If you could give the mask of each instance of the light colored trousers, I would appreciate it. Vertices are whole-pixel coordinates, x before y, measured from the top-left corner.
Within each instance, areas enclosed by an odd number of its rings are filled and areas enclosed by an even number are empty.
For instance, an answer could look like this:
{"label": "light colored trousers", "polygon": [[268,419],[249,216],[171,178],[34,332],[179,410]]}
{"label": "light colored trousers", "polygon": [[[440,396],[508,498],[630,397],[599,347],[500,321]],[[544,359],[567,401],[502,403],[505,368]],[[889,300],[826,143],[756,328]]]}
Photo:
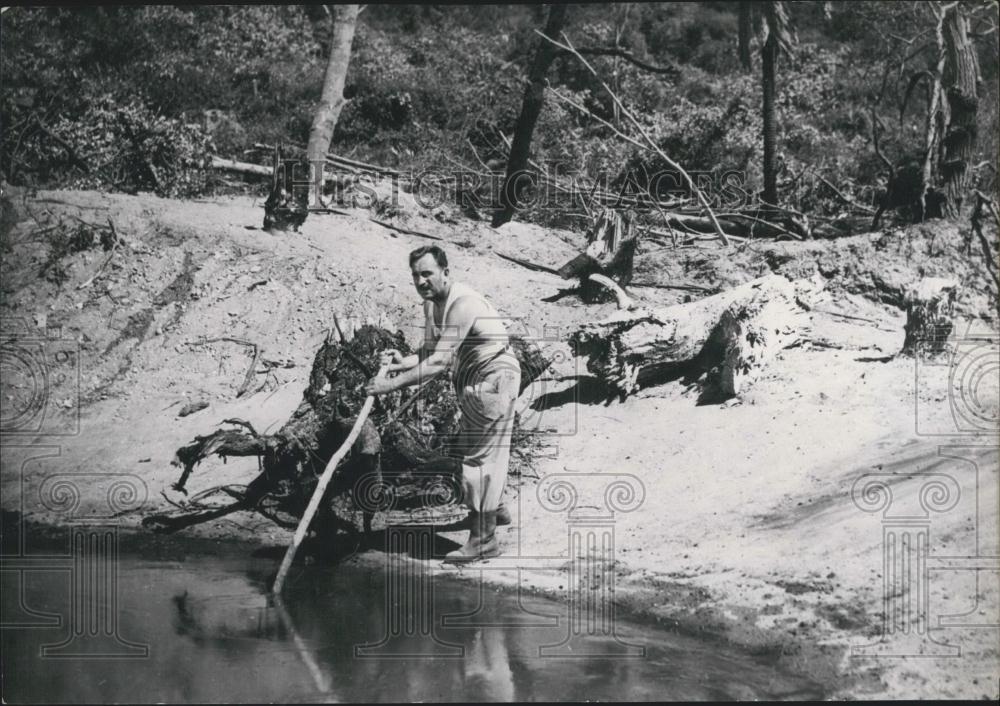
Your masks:
{"label": "light colored trousers", "polygon": [[459,429],[453,442],[454,450],[462,456],[463,501],[472,511],[485,512],[497,509],[505,487],[509,468],[510,449],[515,415],[514,408],[519,393],[520,379],[520,368],[514,356],[505,357],[503,364],[477,377],[474,384],[464,385],[456,390],[460,412]]}

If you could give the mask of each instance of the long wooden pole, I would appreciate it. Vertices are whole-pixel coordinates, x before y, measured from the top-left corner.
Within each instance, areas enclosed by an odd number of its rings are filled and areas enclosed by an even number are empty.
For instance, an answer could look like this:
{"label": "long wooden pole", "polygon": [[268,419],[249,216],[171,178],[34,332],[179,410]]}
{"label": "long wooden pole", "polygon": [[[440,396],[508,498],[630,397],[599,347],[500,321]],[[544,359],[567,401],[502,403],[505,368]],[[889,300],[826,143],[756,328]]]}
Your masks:
{"label": "long wooden pole", "polygon": [[[296,553],[307,532],[312,519],[318,509],[333,474],[340,462],[349,451],[359,435],[362,427],[370,414],[374,401],[374,396],[367,396],[360,412],[347,438],[329,461],[321,476],[307,508],[297,528],[291,544],[286,552],[271,591],[276,594],[280,594],[287,574],[293,562]],[[387,371],[387,366],[382,366],[375,377],[383,377]]]}

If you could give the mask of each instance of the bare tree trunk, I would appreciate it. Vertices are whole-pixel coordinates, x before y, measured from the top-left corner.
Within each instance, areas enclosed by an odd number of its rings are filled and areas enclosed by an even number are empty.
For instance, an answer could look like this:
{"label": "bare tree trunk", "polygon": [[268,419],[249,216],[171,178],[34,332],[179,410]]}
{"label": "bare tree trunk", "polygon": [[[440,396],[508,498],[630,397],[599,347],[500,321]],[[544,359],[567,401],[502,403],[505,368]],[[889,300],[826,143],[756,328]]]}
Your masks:
{"label": "bare tree trunk", "polygon": [[[497,227],[510,221],[517,205],[520,179],[515,178],[527,168],[528,164],[532,135],[543,105],[546,74],[558,51],[554,45],[540,38],[528,76],[529,82],[525,90],[521,111],[516,125],[506,169],[506,174],[500,197],[501,209],[495,213],[492,222],[493,227]],[[549,37],[557,39],[565,24],[567,6],[562,4],[550,6],[549,13],[544,32]]]}
{"label": "bare tree trunk", "polygon": [[775,103],[776,81],[776,65],[779,48],[776,31],[771,30],[763,47],[762,58],[763,117],[763,139],[764,143],[763,170],[764,185],[763,198],[767,204],[777,205],[776,127],[776,110]]}
{"label": "bare tree trunk", "polygon": [[752,68],[752,61],[750,48],[750,44],[752,33],[751,10],[752,6],[750,0],[742,0],[739,4],[738,35],[738,50],[740,62],[745,71],[750,71]]}
{"label": "bare tree trunk", "polygon": [[320,101],[314,116],[307,147],[307,159],[313,172],[311,202],[315,205],[319,204],[323,186],[322,170],[339,115],[345,103],[343,93],[360,5],[332,5],[332,38],[329,57]]}
{"label": "bare tree trunk", "polygon": [[972,158],[977,136],[977,120],[979,68],[975,49],[968,35],[968,20],[959,5],[951,10],[945,25],[945,42],[947,50],[945,72],[943,78],[949,109],[950,118],[942,142],[943,153],[939,167],[947,200],[945,207],[946,215],[951,218],[958,218],[969,184],[968,167]]}

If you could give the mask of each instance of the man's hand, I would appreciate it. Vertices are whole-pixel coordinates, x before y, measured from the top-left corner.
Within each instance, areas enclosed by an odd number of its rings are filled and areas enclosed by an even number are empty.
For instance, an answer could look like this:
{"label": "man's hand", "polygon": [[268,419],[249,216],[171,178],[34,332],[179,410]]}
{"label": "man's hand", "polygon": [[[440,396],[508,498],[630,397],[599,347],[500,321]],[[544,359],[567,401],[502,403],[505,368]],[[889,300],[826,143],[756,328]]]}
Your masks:
{"label": "man's hand", "polygon": [[366,384],[365,389],[366,396],[376,396],[385,394],[394,390],[396,386],[387,377],[381,376],[377,376]]}
{"label": "man's hand", "polygon": [[402,354],[397,349],[385,349],[380,354],[380,363],[383,365],[388,365],[402,362],[403,358]]}
{"label": "man's hand", "polygon": [[387,372],[394,373],[406,371],[416,366],[419,362],[418,355],[404,356],[396,349],[388,349],[381,352],[380,357],[380,364],[386,367]]}

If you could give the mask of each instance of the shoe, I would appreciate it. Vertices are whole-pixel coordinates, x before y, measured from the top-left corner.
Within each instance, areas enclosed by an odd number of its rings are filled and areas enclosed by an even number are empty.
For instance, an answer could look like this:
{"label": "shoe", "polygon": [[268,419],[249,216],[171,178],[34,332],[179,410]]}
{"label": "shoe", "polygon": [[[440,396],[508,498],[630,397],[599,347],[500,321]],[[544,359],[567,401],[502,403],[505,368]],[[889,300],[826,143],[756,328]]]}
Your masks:
{"label": "shoe", "polygon": [[[506,526],[512,524],[512,517],[505,505],[501,504],[496,511],[496,526]],[[461,521],[461,529],[466,529],[472,526],[472,515],[471,513]]]}
{"label": "shoe", "polygon": [[470,534],[468,542],[460,548],[447,554],[443,561],[450,563],[466,563],[500,555],[499,544],[495,537],[495,530],[497,522],[497,511],[490,511],[481,513],[470,511]]}
{"label": "shoe", "polygon": [[512,524],[512,517],[505,505],[501,504],[496,511],[496,526],[504,526]]}

